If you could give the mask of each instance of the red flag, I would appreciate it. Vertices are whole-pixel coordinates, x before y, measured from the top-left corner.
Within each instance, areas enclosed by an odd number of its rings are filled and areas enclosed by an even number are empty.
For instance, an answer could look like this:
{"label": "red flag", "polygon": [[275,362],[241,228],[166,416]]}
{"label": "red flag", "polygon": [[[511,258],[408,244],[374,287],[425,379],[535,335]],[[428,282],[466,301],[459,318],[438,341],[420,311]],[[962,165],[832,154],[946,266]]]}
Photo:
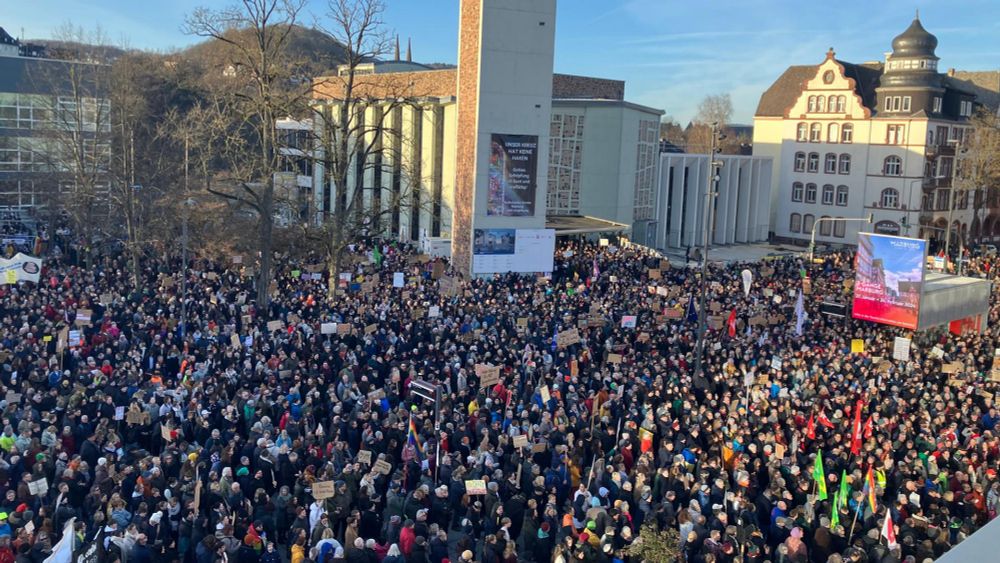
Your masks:
{"label": "red flag", "polygon": [[855,413],[851,442],[851,451],[853,455],[859,455],[861,451],[862,439],[861,410],[862,402],[858,400],[855,407]]}
{"label": "red flag", "polygon": [[820,424],[830,429],[834,428],[834,424],[830,421],[828,417],[825,416],[825,412],[821,411],[817,419]]}
{"label": "red flag", "polygon": [[815,439],[815,431],[814,418],[814,414],[811,414],[808,424],[807,431],[807,437],[810,439]]}
{"label": "red flag", "polygon": [[872,436],[873,432],[873,422],[871,414],[867,419],[864,425],[864,438],[869,440]]}
{"label": "red flag", "polygon": [[734,338],[736,334],[736,312],[734,308],[730,314],[727,321],[728,329],[728,333],[730,338]]}

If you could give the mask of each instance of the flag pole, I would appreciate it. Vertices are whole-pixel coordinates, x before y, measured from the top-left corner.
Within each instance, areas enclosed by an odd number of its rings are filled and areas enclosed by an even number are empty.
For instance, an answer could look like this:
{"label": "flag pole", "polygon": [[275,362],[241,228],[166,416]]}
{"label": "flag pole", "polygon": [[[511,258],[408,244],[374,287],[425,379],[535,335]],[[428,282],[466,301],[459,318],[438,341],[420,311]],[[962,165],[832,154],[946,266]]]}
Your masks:
{"label": "flag pole", "polygon": [[858,506],[854,511],[854,516],[848,540],[848,545],[851,542],[860,510],[858,510],[862,507]]}

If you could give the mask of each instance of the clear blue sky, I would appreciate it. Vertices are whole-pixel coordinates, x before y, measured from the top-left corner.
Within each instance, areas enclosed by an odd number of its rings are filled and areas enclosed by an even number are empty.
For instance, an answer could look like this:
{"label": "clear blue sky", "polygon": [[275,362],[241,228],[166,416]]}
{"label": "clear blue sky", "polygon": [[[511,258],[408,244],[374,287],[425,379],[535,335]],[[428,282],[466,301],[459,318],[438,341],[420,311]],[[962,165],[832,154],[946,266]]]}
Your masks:
{"label": "clear blue sky", "polygon": [[[938,55],[942,69],[993,70],[1000,68],[1000,0],[844,0],[805,2],[798,0],[559,0],[556,33],[555,71],[626,80],[626,97],[631,101],[660,108],[683,124],[694,115],[699,101],[707,94],[731,93],[737,122],[750,123],[760,95],[788,65],[819,63],[831,45],[843,61],[882,60],[894,36],[906,28],[919,7],[924,26],[939,39]],[[185,15],[198,6],[218,7],[230,4],[227,0],[35,0],[29,2],[8,0],[0,14],[0,25],[16,36],[23,30],[27,38],[46,38],[67,21],[85,28],[100,26],[115,42],[124,37],[132,47],[164,50],[183,46],[197,40],[180,32]],[[457,45],[457,0],[387,0],[386,24],[403,38],[412,37],[415,60],[422,62],[455,62]],[[326,0],[311,0],[308,24],[322,17]]]}

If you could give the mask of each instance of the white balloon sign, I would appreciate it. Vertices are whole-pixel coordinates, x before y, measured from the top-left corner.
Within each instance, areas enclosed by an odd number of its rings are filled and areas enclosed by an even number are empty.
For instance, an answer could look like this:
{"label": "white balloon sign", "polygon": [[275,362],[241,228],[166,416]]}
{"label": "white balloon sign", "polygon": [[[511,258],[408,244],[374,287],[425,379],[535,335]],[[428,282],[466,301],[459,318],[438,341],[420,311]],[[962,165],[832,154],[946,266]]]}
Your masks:
{"label": "white balloon sign", "polygon": [[752,281],[752,272],[748,269],[744,269],[741,274],[742,274],[742,279],[744,292],[746,297],[750,296],[749,295]]}

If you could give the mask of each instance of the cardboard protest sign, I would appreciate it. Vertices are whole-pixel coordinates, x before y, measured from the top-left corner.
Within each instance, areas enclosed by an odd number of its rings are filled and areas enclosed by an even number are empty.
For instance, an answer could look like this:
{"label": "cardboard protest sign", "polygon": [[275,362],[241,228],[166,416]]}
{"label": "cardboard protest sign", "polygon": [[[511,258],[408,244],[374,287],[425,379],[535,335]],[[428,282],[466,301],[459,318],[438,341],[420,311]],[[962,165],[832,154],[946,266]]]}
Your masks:
{"label": "cardboard protest sign", "polygon": [[490,387],[495,385],[499,382],[500,372],[500,366],[495,366],[483,364],[475,364],[475,370],[476,374],[480,379],[480,387]]}
{"label": "cardboard protest sign", "polygon": [[392,466],[387,462],[383,460],[379,460],[375,462],[374,469],[380,473],[384,475],[389,475],[392,471]]}
{"label": "cardboard protest sign", "polygon": [[952,363],[947,363],[942,366],[942,372],[946,374],[953,374],[958,373],[962,370],[964,366],[961,362],[950,362]]}
{"label": "cardboard protest sign", "polygon": [[81,326],[89,326],[91,323],[92,314],[92,310],[88,309],[79,309],[76,314],[75,323]]}
{"label": "cardboard protest sign", "polygon": [[267,322],[267,328],[268,332],[274,332],[283,329],[284,325],[283,321],[279,320],[275,320]]}
{"label": "cardboard protest sign", "polygon": [[373,323],[366,326],[364,331],[366,335],[371,334],[377,331],[377,324]]}
{"label": "cardboard protest sign", "polygon": [[173,441],[173,436],[171,428],[165,425],[161,425],[160,430],[161,428],[161,436],[163,440],[169,442]]}
{"label": "cardboard protest sign", "polygon": [[527,328],[528,326],[528,318],[526,317],[521,317],[517,319],[516,323],[519,328]]}
{"label": "cardboard protest sign", "polygon": [[547,448],[547,446],[545,442],[540,442],[542,443],[536,443],[532,445],[532,453],[537,453],[544,452]]}
{"label": "cardboard protest sign", "polygon": [[345,336],[351,334],[351,325],[347,323],[341,323],[337,325],[337,332],[338,336]]}
{"label": "cardboard protest sign", "polygon": [[469,495],[485,495],[487,491],[486,484],[484,480],[467,480],[463,483],[465,484],[466,492]]}
{"label": "cardboard protest sign", "polygon": [[99,300],[100,304],[104,306],[111,304],[113,300],[113,296],[109,293],[105,293],[100,295]]}
{"label": "cardboard protest sign", "polygon": [[32,495],[39,496],[44,495],[48,492],[49,486],[46,478],[42,478],[34,481],[29,482],[29,493]]}
{"label": "cardboard protest sign", "polygon": [[551,398],[550,391],[548,385],[544,385],[539,389],[541,399],[544,403],[548,403]]}
{"label": "cardboard protest sign", "polygon": [[315,499],[320,500],[326,499],[335,496],[335,485],[334,481],[317,481],[312,484],[312,494]]}
{"label": "cardboard protest sign", "polygon": [[359,450],[357,460],[359,463],[363,463],[371,465],[371,460],[372,452],[369,450]]}
{"label": "cardboard protest sign", "polygon": [[661,276],[661,271],[658,269],[649,269],[647,271],[649,279],[661,279],[662,275]]}
{"label": "cardboard protest sign", "polygon": [[907,338],[899,337],[895,337],[893,349],[893,359],[901,361],[909,361],[910,356],[911,340]]}
{"label": "cardboard protest sign", "polygon": [[621,354],[617,354],[613,353],[608,355],[608,363],[615,364],[619,364],[621,363],[623,358]]}
{"label": "cardboard protest sign", "polygon": [[522,434],[521,435],[517,435],[513,437],[513,447],[518,448],[527,447],[528,443],[528,437]]}
{"label": "cardboard protest sign", "polygon": [[669,308],[664,311],[664,317],[674,320],[683,318],[683,310],[678,308]]}
{"label": "cardboard protest sign", "polygon": [[558,333],[556,339],[557,347],[562,348],[581,342],[578,330],[575,327]]}

